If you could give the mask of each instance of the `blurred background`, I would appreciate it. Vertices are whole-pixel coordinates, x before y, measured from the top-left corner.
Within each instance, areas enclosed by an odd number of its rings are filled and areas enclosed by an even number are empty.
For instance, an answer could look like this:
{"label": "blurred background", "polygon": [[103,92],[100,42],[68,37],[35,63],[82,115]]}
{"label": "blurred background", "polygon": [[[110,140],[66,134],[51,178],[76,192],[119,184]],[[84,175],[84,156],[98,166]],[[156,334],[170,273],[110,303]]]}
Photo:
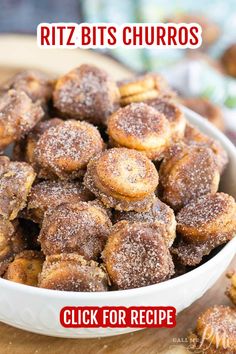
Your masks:
{"label": "blurred background", "polygon": [[107,55],[112,56],[127,66],[140,73],[150,70],[161,72],[166,78],[170,84],[180,95],[186,105],[205,116],[236,141],[236,0],[200,0],[196,1],[182,0],[174,0],[170,1],[162,0],[121,0],[117,1],[103,0],[0,0],[0,33],[9,33],[35,34],[38,23],[43,22],[113,22],[117,23],[132,22],[197,22],[203,27],[203,46],[197,50],[155,49],[129,49],[119,48],[102,52]]}

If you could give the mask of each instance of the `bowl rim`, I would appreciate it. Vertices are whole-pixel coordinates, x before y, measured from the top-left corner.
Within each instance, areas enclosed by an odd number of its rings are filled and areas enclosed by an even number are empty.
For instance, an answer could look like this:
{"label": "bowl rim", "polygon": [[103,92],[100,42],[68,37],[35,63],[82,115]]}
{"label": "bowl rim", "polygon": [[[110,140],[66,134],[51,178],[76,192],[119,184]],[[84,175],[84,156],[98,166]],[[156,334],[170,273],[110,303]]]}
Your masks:
{"label": "bowl rim", "polygon": [[0,279],[0,289],[1,287],[1,283],[16,292],[19,290],[22,292],[27,292],[32,295],[44,296],[52,298],[63,298],[64,300],[74,298],[74,299],[79,298],[91,300],[104,300],[108,299],[111,300],[119,298],[123,296],[128,297],[132,297],[136,295],[140,296],[144,295],[148,292],[154,292],[171,288],[177,284],[180,285],[191,279],[193,275],[197,276],[202,273],[204,273],[207,268],[211,266],[215,263],[219,263],[221,258],[223,259],[228,250],[234,247],[236,248],[236,237],[235,237],[230,241],[213,257],[211,259],[200,266],[186,273],[175,278],[170,279],[159,283],[137,288],[122,290],[116,290],[104,292],[85,292],[63,291],[35,287],[18,283],[1,278]]}
{"label": "bowl rim", "polygon": [[[148,292],[152,292],[170,288],[178,283],[180,285],[195,275],[196,276],[201,273],[204,273],[206,268],[213,266],[214,263],[219,263],[221,258],[223,259],[228,252],[229,249],[234,248],[236,249],[236,237],[235,237],[227,243],[216,255],[206,262],[198,267],[190,271],[175,278],[170,279],[157,284],[154,284],[138,288],[122,290],[113,290],[105,292],[85,292],[63,291],[35,287],[18,283],[1,278],[0,279],[0,287],[8,288],[14,291],[18,291],[27,292],[32,295],[45,296],[52,298],[63,298],[64,300],[72,298],[78,298],[92,300],[109,300],[125,297],[129,298],[136,295],[139,296],[144,295]],[[187,108],[181,105],[181,107],[186,115],[191,117],[194,121],[194,126],[196,121],[200,123],[199,129],[203,128],[210,131],[227,149],[233,156],[236,164],[236,148],[230,140],[220,131],[203,117]]]}

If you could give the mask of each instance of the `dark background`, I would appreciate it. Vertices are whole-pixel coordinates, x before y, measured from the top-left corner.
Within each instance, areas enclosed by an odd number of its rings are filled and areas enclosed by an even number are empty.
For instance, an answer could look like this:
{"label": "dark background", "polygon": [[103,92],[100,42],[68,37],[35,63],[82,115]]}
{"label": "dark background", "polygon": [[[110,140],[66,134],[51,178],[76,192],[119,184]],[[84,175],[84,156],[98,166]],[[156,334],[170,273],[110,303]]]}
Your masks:
{"label": "dark background", "polygon": [[27,33],[32,34],[36,33],[36,27],[41,22],[81,22],[81,2],[78,0],[0,0],[0,32],[5,33]]}

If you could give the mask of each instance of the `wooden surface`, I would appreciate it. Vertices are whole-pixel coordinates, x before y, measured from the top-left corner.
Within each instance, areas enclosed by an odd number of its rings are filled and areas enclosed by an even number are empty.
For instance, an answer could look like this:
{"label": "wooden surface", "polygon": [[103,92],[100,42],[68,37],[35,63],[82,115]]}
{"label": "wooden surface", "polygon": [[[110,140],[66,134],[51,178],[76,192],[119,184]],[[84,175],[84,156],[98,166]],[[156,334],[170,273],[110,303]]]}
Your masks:
{"label": "wooden surface", "polygon": [[[114,79],[119,80],[126,78],[132,74],[131,70],[128,69],[113,59],[90,50],[76,49],[41,49],[37,47],[36,37],[32,36],[12,35],[0,35],[0,67],[5,67],[8,72],[8,68],[15,70],[26,68],[37,68],[51,73],[55,75],[59,74],[63,74],[76,67],[84,63],[96,65],[110,73]],[[0,82],[1,80],[1,73],[0,75]]]}
{"label": "wooden surface", "polygon": [[[224,274],[213,288],[209,291],[189,308],[184,311],[178,316],[176,329],[168,330],[150,329],[120,336],[98,339],[65,339],[42,336],[19,330],[4,324],[0,324],[0,354],[98,354],[159,354],[175,343],[175,340],[180,340],[185,338],[189,329],[193,328],[197,317],[199,313],[208,307],[214,304],[230,304],[224,293],[227,285],[227,281]],[[112,60],[90,52],[80,51],[66,51],[62,54],[57,51],[44,54],[35,47],[35,40],[32,38],[18,37],[12,36],[8,37],[4,36],[0,40],[0,82],[4,80],[20,68],[29,66],[34,67],[44,68],[49,71],[62,73],[84,62],[94,62],[100,66],[109,70],[117,79],[129,76],[130,72],[117,63]],[[236,258],[230,268],[236,266]],[[191,290],[194,291],[194,283]],[[59,60],[55,59],[59,56]],[[177,350],[173,352],[177,354]]]}

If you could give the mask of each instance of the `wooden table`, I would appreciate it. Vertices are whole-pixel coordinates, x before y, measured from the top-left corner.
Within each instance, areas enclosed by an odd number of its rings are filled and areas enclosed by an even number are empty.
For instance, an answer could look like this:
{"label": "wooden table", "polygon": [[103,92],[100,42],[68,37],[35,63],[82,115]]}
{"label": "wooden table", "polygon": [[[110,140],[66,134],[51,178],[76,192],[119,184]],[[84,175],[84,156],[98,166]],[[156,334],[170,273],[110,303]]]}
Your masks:
{"label": "wooden table", "polygon": [[[211,290],[210,290],[200,299],[187,309],[179,314],[177,318],[177,326],[173,329],[148,329],[125,335],[96,339],[67,339],[50,337],[34,334],[19,330],[4,324],[0,324],[0,353],[5,354],[95,354],[159,354],[173,344],[178,339],[184,339],[189,329],[193,328],[199,313],[208,307],[215,304],[230,304],[230,302],[224,294],[228,281],[224,274]],[[236,267],[236,257],[229,268]]]}

